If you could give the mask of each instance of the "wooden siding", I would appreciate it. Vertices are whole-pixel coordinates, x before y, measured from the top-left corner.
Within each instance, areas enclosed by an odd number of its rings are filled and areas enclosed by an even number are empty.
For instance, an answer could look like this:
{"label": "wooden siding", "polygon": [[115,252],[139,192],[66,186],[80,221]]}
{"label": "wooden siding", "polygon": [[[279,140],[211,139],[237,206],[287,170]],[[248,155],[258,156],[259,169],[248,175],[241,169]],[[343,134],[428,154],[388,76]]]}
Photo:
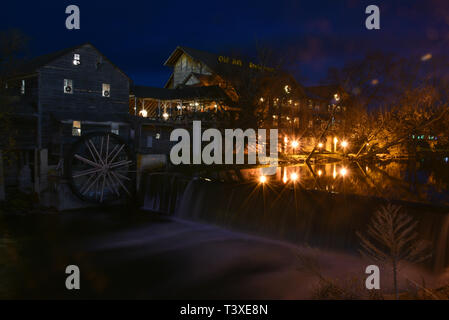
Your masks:
{"label": "wooden siding", "polygon": [[[42,114],[42,139],[44,147],[51,140],[51,136],[58,130],[51,121],[50,114],[54,112],[67,111],[85,113],[127,113],[129,101],[129,80],[123,73],[100,54],[96,49],[89,45],[84,45],[52,62],[39,70],[39,101]],[[64,92],[64,79],[71,79],[73,82],[73,94],[68,94]],[[102,97],[102,83],[110,84],[110,97]],[[73,59],[75,53],[80,55],[81,65],[73,65]],[[96,65],[101,62],[100,67]]]}
{"label": "wooden siding", "polygon": [[208,67],[199,61],[195,61],[187,55],[183,53],[178,60],[175,65],[173,73],[173,81],[172,88],[176,88],[179,84],[183,83],[187,76],[192,72],[201,74],[210,75],[212,74]]}

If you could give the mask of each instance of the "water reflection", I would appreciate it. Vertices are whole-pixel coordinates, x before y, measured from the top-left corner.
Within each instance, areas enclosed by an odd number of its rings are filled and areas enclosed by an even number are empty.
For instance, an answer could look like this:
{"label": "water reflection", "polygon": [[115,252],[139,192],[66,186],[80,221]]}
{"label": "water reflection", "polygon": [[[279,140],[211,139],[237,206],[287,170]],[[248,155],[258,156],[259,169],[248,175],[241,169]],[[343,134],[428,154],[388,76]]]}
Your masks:
{"label": "water reflection", "polygon": [[375,211],[386,200],[406,200],[400,203],[406,212],[419,221],[419,233],[422,239],[433,244],[434,255],[429,264],[437,271],[449,266],[449,251],[448,176],[448,167],[441,158],[440,161],[388,162],[374,164],[350,163],[334,163],[280,167],[274,176],[263,176],[260,169],[237,169],[197,173],[197,177],[177,175],[174,180],[171,174],[150,174],[146,176],[144,208],[151,211],[168,213],[183,219],[209,222],[243,231],[281,239],[296,243],[305,243],[313,247],[342,250],[356,252],[360,245],[355,231],[364,229]]}
{"label": "water reflection", "polygon": [[441,159],[412,161],[404,162],[388,162],[364,164],[360,163],[330,163],[314,165],[303,164],[295,166],[279,167],[275,175],[269,176],[262,176],[260,169],[231,170],[209,173],[211,178],[229,182],[245,182],[258,181],[265,184],[275,185],[280,184],[287,185],[296,184],[300,187],[309,190],[320,190],[335,193],[343,193],[367,196],[374,196],[389,199],[429,203],[443,205],[449,205],[449,166],[446,162],[446,158]]}

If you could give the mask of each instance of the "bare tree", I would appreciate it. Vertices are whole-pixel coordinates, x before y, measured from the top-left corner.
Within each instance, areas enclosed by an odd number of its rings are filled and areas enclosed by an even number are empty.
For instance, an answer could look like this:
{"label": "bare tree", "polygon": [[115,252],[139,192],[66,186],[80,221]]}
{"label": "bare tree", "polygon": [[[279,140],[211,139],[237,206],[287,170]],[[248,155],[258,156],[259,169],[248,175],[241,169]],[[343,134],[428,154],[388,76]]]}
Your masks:
{"label": "bare tree", "polygon": [[449,66],[445,60],[434,56],[430,61],[414,56],[405,58],[378,53],[367,55],[363,60],[351,63],[340,70],[329,70],[328,82],[338,83],[352,94],[350,108],[352,117],[346,120],[352,129],[353,146],[357,147],[356,151],[357,157],[372,156],[378,153],[392,153],[400,147],[413,147],[415,142],[411,141],[413,135],[438,136],[439,144],[447,142],[447,106],[448,102],[447,91],[447,85],[442,70],[447,70]]}
{"label": "bare tree", "polygon": [[22,32],[16,29],[10,29],[8,30],[0,31],[0,72],[4,67],[9,69],[22,60],[23,54],[27,51],[28,39]]}
{"label": "bare tree", "polygon": [[391,204],[387,204],[376,211],[367,228],[366,236],[359,232],[357,232],[362,249],[360,251],[363,256],[378,262],[391,264],[393,273],[393,281],[396,299],[399,299],[397,275],[400,263],[406,261],[416,263],[422,262],[431,256],[429,248],[426,242],[420,240],[416,230],[418,222],[408,215],[402,212],[402,207]]}
{"label": "bare tree", "polygon": [[3,155],[6,159],[10,159],[14,156],[13,151],[15,147],[15,132],[11,117],[12,106],[14,99],[8,91],[5,84],[4,74],[6,71],[10,72],[14,72],[14,68],[22,59],[22,57],[26,51],[27,43],[27,37],[21,32],[14,29],[4,31],[0,31],[0,148],[3,151]]}

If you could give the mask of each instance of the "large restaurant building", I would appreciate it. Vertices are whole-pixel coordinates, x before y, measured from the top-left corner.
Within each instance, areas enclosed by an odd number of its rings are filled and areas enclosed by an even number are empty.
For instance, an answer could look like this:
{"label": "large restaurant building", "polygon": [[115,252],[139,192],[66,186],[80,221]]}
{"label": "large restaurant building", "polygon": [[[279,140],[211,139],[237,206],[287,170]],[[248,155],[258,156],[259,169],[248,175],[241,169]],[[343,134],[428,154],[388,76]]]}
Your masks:
{"label": "large restaurant building", "polygon": [[344,119],[345,103],[347,96],[343,89],[337,86],[327,86],[305,87],[301,85],[289,74],[275,69],[237,58],[214,54],[194,49],[179,46],[169,55],[164,65],[172,69],[171,74],[163,88],[156,88],[137,86],[131,88],[130,103],[130,112],[142,116],[155,119],[176,120],[181,121],[195,118],[204,119],[236,119],[247,113],[257,113],[261,125],[268,127],[277,127],[283,130],[297,131],[305,127],[314,130],[325,126],[332,114],[332,125],[336,125]]}

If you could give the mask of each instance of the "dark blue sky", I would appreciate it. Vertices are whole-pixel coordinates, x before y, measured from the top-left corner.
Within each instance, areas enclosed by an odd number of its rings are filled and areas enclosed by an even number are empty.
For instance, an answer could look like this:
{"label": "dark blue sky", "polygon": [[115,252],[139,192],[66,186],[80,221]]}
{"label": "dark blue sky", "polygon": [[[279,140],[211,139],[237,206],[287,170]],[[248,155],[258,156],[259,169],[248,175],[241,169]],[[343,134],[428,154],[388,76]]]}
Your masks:
{"label": "dark blue sky", "polygon": [[[342,66],[346,61],[362,56],[365,52],[376,50],[391,51],[406,55],[444,52],[448,50],[449,28],[449,0],[412,0],[396,1],[375,0],[367,1],[345,0],[275,1],[213,0],[205,1],[98,1],[9,1],[0,5],[0,29],[17,28],[30,37],[29,50],[31,56],[47,53],[87,41],[91,42],[130,76],[136,83],[157,86],[163,86],[171,71],[162,64],[178,44],[221,54],[237,53],[248,56],[256,56],[257,46],[268,47],[291,64],[292,72],[305,84],[315,84],[325,77],[328,68]],[[368,31],[365,27],[365,7],[370,4],[379,5],[381,12],[381,31]],[[65,7],[71,4],[79,5],[81,12],[81,30],[66,30],[65,25]]]}

